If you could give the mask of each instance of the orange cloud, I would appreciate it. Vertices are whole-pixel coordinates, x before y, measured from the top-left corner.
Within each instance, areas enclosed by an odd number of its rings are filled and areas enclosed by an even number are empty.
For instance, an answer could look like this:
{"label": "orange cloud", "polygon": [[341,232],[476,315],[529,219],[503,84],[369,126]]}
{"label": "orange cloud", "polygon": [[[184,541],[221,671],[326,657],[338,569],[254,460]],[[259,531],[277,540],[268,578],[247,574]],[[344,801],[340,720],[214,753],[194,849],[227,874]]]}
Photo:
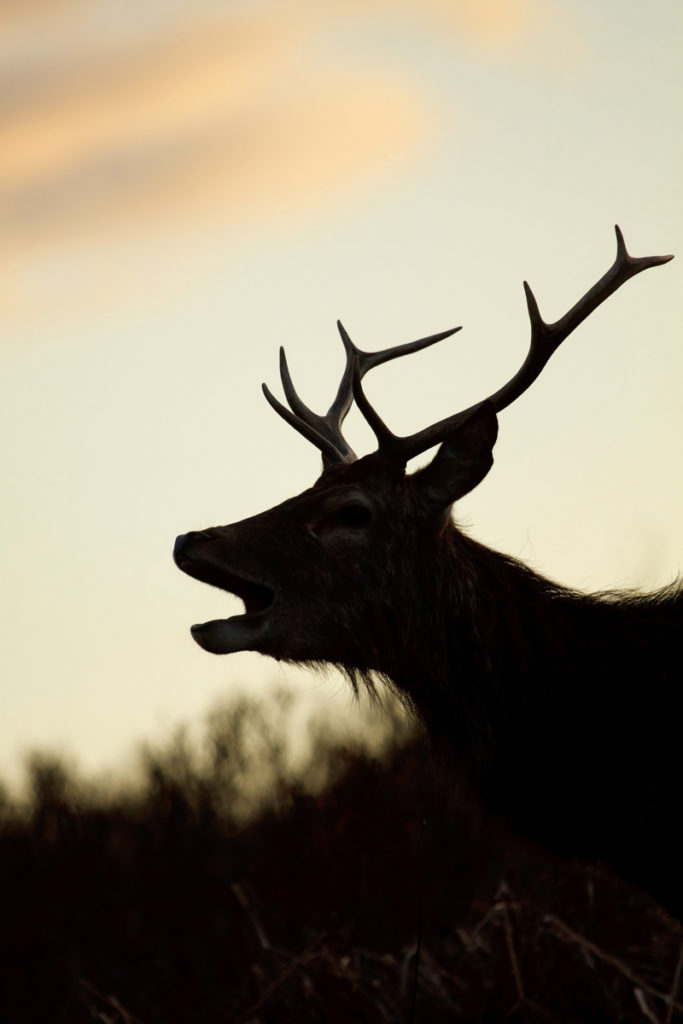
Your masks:
{"label": "orange cloud", "polygon": [[[409,17],[489,49],[515,49],[548,21],[548,0],[370,0],[363,6],[331,1],[322,6],[303,0],[259,6],[235,3],[228,14],[210,3],[176,1],[139,26],[122,19],[115,32],[106,31],[101,7],[86,0],[65,0],[45,13],[39,0],[4,10],[24,48],[0,44],[2,143],[0,155],[0,251],[7,266],[0,287],[5,316],[39,305],[20,298],[35,291],[37,268],[58,259],[58,247],[87,247],[95,243],[100,253],[108,237],[143,244],[183,228],[212,226],[229,233],[237,224],[281,216],[295,222],[333,201],[428,152],[435,116],[433,101],[409,75],[386,68],[323,64],[317,57],[317,42],[332,40],[330,14],[362,24],[372,11],[392,19]],[[25,32],[29,12],[35,21],[35,36]]]}
{"label": "orange cloud", "polygon": [[[127,202],[139,217],[141,203],[158,209],[161,195],[172,193],[172,181],[191,176],[206,161],[215,160],[216,171],[225,169],[221,152],[232,145],[238,169],[243,161],[242,141],[253,137],[252,126],[263,131],[270,125],[282,145],[276,119],[293,119],[282,93],[301,104],[303,119],[310,118],[311,99],[326,96],[333,106],[350,94],[359,97],[358,122],[375,124],[391,150],[400,133],[408,140],[410,115],[401,131],[398,109],[406,104],[409,80],[391,82],[386,75],[338,72],[319,83],[312,69],[310,40],[325,29],[332,3],[321,9],[304,0],[286,7],[276,3],[254,15],[236,5],[231,16],[207,18],[208,6],[197,3],[193,23],[179,22],[174,31],[160,27],[151,37],[124,35],[120,40],[89,47],[82,14],[91,5],[73,2],[73,34],[64,30],[70,19],[51,13],[50,29],[61,26],[52,53],[43,43],[34,52],[37,87],[26,88],[25,61],[0,94],[0,112],[3,123],[3,148],[0,157],[0,219],[5,245],[24,245],[69,229],[74,234],[99,217],[124,216]],[[480,46],[514,47],[549,20],[546,0],[371,0],[361,10],[351,4],[338,8],[357,19],[381,8],[383,17],[413,17],[475,40]],[[379,153],[373,132],[360,132],[373,153],[356,152],[359,167]],[[307,160],[317,153],[309,139],[300,157]],[[423,98],[415,87],[410,109],[417,107]],[[393,113],[388,109],[390,89],[397,89]],[[74,49],[80,32],[85,32],[81,47]],[[386,117],[390,130],[382,130],[380,117]]]}
{"label": "orange cloud", "polygon": [[5,25],[13,26],[18,22],[24,22],[28,19],[36,16],[53,15],[57,12],[60,16],[64,9],[72,5],[73,0],[2,0],[2,6],[0,6],[0,26]]}
{"label": "orange cloud", "polygon": [[143,193],[155,169],[162,184],[178,163],[187,163],[189,151],[206,150],[211,134],[226,135],[240,118],[248,116],[258,104],[260,91],[278,74],[278,56],[286,47],[280,25],[262,24],[254,26],[223,26],[223,31],[197,30],[138,53],[122,55],[101,67],[75,67],[48,90],[42,90],[3,114],[4,147],[0,160],[0,190],[5,208],[4,232],[15,227],[23,239],[47,234],[67,216],[77,231],[79,210],[90,211],[99,202],[107,202],[118,195],[134,193],[138,182]]}
{"label": "orange cloud", "polygon": [[[221,228],[228,234],[241,222],[259,223],[274,216],[296,220],[413,154],[430,125],[420,96],[395,75],[308,66],[302,58],[309,22],[270,19],[195,26],[194,32],[158,40],[155,47],[94,66],[90,63],[57,75],[52,89],[31,93],[4,110],[4,146],[0,164],[0,248],[8,261],[1,286],[5,319],[37,314],[33,291],[51,290],[51,303],[70,303],[62,273],[49,273],[60,248],[91,239],[101,252],[106,237],[147,244],[151,232],[162,238],[177,234],[178,227]],[[105,280],[88,289],[90,297],[110,287]],[[63,279],[58,295],[50,287],[53,277]],[[36,280],[42,263],[48,280]],[[76,289],[83,296],[80,274]]]}

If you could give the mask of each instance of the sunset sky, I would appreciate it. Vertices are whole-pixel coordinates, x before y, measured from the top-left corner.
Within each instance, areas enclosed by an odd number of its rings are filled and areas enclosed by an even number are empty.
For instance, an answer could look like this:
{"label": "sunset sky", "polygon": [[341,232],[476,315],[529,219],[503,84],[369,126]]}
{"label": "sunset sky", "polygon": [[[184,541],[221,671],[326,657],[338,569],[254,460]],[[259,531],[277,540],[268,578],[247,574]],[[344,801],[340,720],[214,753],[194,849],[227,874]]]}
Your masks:
{"label": "sunset sky", "polygon": [[[244,518],[308,486],[319,473],[318,453],[269,409],[259,390],[264,379],[278,394],[278,346],[284,343],[299,394],[317,411],[328,407],[344,364],[334,320],[340,316],[361,348],[380,348],[461,324],[464,330],[437,348],[376,370],[366,389],[393,430],[405,434],[491,393],[514,372],[526,353],[528,325],[521,282],[529,279],[546,320],[560,317],[612,263],[617,222],[633,255],[675,253],[677,258],[630,281],[566,342],[532,390],[502,417],[494,471],[457,512],[474,536],[561,581],[583,589],[663,585],[683,565],[683,189],[683,6],[679,0],[572,0],[254,0],[228,3],[208,0],[11,0],[0,5],[0,422],[3,439],[0,775],[15,776],[26,752],[37,747],[67,752],[87,770],[124,764],[141,738],[161,739],[178,722],[197,722],[212,705],[239,689],[285,682],[338,717],[350,703],[340,681],[286,671],[254,654],[212,658],[190,640],[189,624],[231,614],[240,603],[180,574],[170,559],[175,534]],[[347,433],[356,450],[373,446],[366,425],[352,413]]]}

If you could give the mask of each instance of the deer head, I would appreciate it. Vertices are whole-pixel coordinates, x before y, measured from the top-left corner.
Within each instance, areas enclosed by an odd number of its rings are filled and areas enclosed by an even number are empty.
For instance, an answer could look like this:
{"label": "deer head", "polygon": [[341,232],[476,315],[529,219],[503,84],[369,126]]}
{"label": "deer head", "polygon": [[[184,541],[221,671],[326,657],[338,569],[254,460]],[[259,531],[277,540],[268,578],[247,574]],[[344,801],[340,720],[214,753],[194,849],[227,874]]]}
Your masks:
{"label": "deer head", "polygon": [[[218,654],[251,649],[284,661],[340,663],[351,675],[373,669],[393,677],[397,662],[420,658],[420,604],[438,605],[443,596],[442,565],[447,564],[463,593],[463,608],[475,557],[471,544],[451,521],[451,505],[478,485],[490,469],[497,432],[497,413],[512,403],[534,382],[557,347],[598,305],[635,274],[668,261],[672,256],[630,257],[617,226],[617,256],[609,271],[556,323],[544,323],[530,287],[524,284],[531,327],[530,349],[520,369],[503,387],[482,401],[404,438],[392,433],[369,402],[362,388],[363,375],[379,364],[433,345],[460,328],[373,353],[358,350],[341,324],[339,330],[346,352],[346,366],[334,401],[325,416],[314,413],[302,402],[292,383],[283,349],[280,353],[281,380],[289,408],[280,403],[264,384],[265,398],[284,419],[323,453],[323,473],[311,488],[264,513],[231,525],[178,536],[173,555],[178,566],[189,575],[241,597],[246,613],[192,627],[192,636],[203,649]],[[379,445],[374,453],[358,459],[341,433],[353,399],[373,431]],[[408,460],[436,445],[440,446],[429,464],[411,475],[404,472]]]}

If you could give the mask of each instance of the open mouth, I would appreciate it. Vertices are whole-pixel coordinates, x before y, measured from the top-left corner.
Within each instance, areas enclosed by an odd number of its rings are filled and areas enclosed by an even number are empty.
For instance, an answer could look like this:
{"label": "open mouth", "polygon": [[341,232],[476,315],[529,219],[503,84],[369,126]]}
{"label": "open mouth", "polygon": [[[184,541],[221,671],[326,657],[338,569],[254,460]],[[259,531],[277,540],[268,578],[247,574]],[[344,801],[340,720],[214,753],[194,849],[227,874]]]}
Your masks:
{"label": "open mouth", "polygon": [[191,633],[196,642],[204,649],[213,653],[232,653],[242,650],[258,650],[258,641],[264,630],[268,616],[275,602],[275,590],[267,584],[253,580],[240,573],[193,556],[177,546],[173,556],[179,568],[192,577],[233,594],[244,602],[245,613],[192,626]]}
{"label": "open mouth", "polygon": [[232,617],[238,619],[255,618],[266,613],[274,603],[274,591],[267,585],[255,582],[232,571],[204,565],[180,566],[186,572],[203,582],[210,584],[235,595],[243,601],[245,608],[244,614]]}

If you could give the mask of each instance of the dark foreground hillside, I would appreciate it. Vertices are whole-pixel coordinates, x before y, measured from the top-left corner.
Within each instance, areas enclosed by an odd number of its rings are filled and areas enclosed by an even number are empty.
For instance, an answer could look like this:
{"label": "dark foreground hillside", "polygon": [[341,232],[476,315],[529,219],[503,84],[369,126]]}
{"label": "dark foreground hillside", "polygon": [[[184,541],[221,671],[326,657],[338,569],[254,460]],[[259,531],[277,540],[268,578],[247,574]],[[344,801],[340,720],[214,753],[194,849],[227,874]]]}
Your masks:
{"label": "dark foreground hillside", "polygon": [[[473,813],[457,809],[448,782],[435,782],[435,770],[420,742],[399,726],[381,761],[360,748],[350,751],[319,734],[310,762],[293,780],[286,773],[282,742],[252,705],[241,704],[212,724],[199,761],[181,740],[145,758],[145,781],[136,792],[107,793],[74,780],[58,762],[36,757],[31,768],[32,800],[30,807],[4,803],[0,841],[0,1021],[60,1024],[187,1024],[312,1022],[571,1021],[683,1022],[680,928],[648,900],[598,871],[556,864],[505,837]],[[260,811],[253,811],[254,792],[261,795]]]}

